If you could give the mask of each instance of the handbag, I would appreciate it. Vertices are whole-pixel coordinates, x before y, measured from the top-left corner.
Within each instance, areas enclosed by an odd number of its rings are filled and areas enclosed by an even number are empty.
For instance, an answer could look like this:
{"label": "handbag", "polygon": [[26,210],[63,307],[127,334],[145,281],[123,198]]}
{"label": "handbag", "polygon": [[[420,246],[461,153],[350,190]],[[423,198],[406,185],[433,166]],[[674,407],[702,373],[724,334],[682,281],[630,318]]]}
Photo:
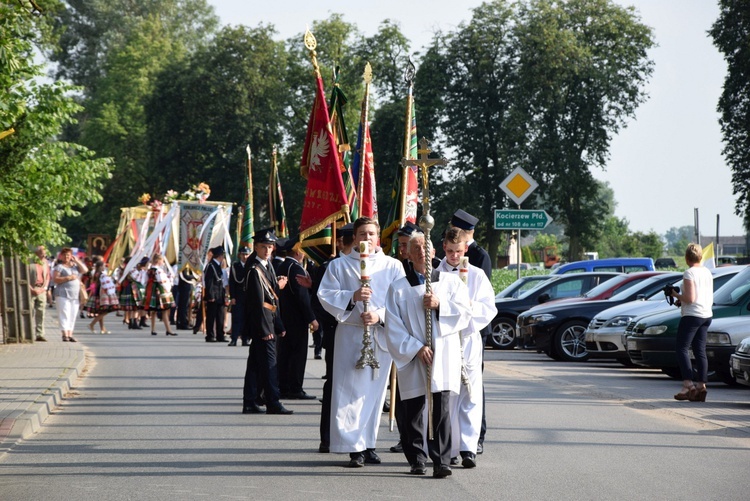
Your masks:
{"label": "handbag", "polygon": [[79,290],[79,302],[82,306],[83,305],[88,301],[89,297],[89,295],[84,285],[80,283]]}

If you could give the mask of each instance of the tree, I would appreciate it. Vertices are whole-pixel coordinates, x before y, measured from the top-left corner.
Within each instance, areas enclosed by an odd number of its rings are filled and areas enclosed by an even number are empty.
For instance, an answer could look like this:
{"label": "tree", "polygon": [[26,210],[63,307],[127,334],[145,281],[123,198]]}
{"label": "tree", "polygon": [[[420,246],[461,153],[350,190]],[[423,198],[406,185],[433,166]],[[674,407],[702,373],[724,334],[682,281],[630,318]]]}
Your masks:
{"label": "tree", "polygon": [[573,0],[566,2],[551,0],[532,0],[521,5],[519,16],[519,73],[520,87],[519,102],[524,103],[528,127],[528,168],[540,183],[544,197],[557,220],[565,225],[569,244],[569,260],[579,258],[584,247],[592,247],[605,212],[596,204],[597,188],[590,169],[605,167],[611,138],[647,97],[641,88],[652,72],[653,63],[646,57],[646,51],[654,45],[650,28],[639,22],[632,8],[623,8],[608,0]]}
{"label": "tree", "polygon": [[148,162],[145,105],[152,93],[157,75],[166,65],[181,59],[204,44],[208,35],[213,33],[218,20],[205,0],[167,0],[159,2],[144,0],[87,1],[71,0],[56,18],[60,36],[59,49],[51,53],[52,60],[58,63],[56,74],[83,86],[81,102],[85,109],[80,118],[80,126],[67,133],[103,156],[113,157],[115,165],[111,179],[102,190],[103,200],[79,219],[64,222],[74,236],[81,241],[90,232],[114,234],[122,206],[133,205],[141,193],[154,191],[154,185],[159,185],[158,169],[152,169]]}
{"label": "tree", "polygon": [[32,41],[42,49],[50,47],[48,16],[44,15],[33,16],[28,8],[15,1],[1,0],[0,5],[0,90],[0,131],[13,129],[13,133],[0,140],[0,251],[11,253],[26,254],[30,245],[44,244],[59,245],[67,242],[66,230],[59,223],[61,216],[77,216],[79,208],[99,199],[98,191],[110,168],[110,159],[94,159],[94,152],[78,144],[58,140],[64,126],[75,122],[73,116],[82,109],[69,95],[77,89],[61,83],[47,84],[38,81],[43,75],[42,68],[33,63],[35,53]]}
{"label": "tree", "polygon": [[[211,199],[241,202],[244,196],[244,177],[246,161],[246,144],[251,147],[253,158],[253,180],[256,221],[260,221],[261,209],[267,214],[267,186],[273,144],[283,144],[286,123],[287,89],[284,69],[288,66],[283,42],[273,40],[274,28],[261,25],[255,28],[229,27],[222,29],[210,43],[185,60],[177,61],[161,72],[145,107],[147,130],[148,171],[160,173],[151,189],[163,194],[168,188],[182,191],[199,182],[206,182],[212,187]],[[288,200],[299,199],[301,192],[291,189],[286,195]],[[284,191],[288,191],[289,185],[284,183]]]}
{"label": "tree", "polygon": [[717,108],[721,115],[720,122],[725,146],[723,150],[723,154],[732,171],[733,194],[737,196],[735,213],[743,218],[745,228],[750,233],[750,44],[748,44],[748,34],[750,30],[750,3],[746,0],[719,0],[720,12],[719,16],[709,32],[714,41],[714,45],[724,54],[728,70],[723,89]]}
{"label": "tree", "polygon": [[695,232],[693,226],[682,226],[681,228],[673,227],[668,230],[665,235],[665,239],[667,243],[667,247],[670,254],[681,255],[683,254],[687,246],[693,239]]}

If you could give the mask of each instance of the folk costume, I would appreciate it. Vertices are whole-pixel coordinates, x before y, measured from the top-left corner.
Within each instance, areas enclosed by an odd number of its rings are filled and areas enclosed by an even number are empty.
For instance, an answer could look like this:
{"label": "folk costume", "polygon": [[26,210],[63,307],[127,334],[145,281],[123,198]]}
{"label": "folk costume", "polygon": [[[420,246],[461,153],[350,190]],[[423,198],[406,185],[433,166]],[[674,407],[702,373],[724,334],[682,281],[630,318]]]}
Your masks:
{"label": "folk costume", "polygon": [[426,404],[427,375],[425,365],[416,355],[426,345],[424,297],[425,293],[424,277],[412,267],[405,277],[392,284],[387,294],[386,313],[386,336],[388,348],[398,369],[398,384],[406,415],[404,420],[406,424],[404,450],[405,457],[412,467],[426,463],[428,454],[432,461],[435,472],[448,467],[451,457],[451,430],[449,406],[449,396],[460,392],[461,355],[459,333],[469,325],[471,308],[468,290],[458,277],[433,270],[432,278],[432,291],[439,299],[439,309],[432,311],[432,333],[433,357],[430,386],[433,402],[433,415],[434,439],[428,442],[428,451],[424,451],[424,442],[428,434],[423,416]]}
{"label": "folk costume", "polygon": [[94,279],[92,290],[86,303],[84,306],[84,310],[93,314],[107,313],[119,309],[119,302],[115,284],[112,278],[104,270],[97,275],[93,277]]}
{"label": "folk costume", "polygon": [[118,298],[121,310],[128,311],[136,311],[141,308],[141,304],[143,299],[143,295],[141,289],[142,285],[138,282],[141,275],[141,271],[134,268],[128,274],[122,281]]}
{"label": "folk costume", "polygon": [[172,280],[164,269],[153,265],[147,272],[147,279],[143,303],[143,309],[147,311],[158,311],[169,310],[174,304],[173,296],[171,292]]}
{"label": "folk costume", "polygon": [[[461,331],[463,342],[463,361],[469,379],[471,395],[465,385],[461,385],[459,394],[451,396],[452,435],[453,439],[452,457],[456,457],[460,452],[468,468],[475,462],[483,411],[483,394],[482,361],[483,343],[480,331],[491,322],[497,313],[492,285],[480,268],[469,264],[467,284],[471,303],[471,317],[468,327]],[[458,276],[460,270],[448,264],[444,257],[437,269],[444,273]]]}
{"label": "folk costume", "polygon": [[368,308],[379,316],[381,324],[371,326],[372,348],[381,368],[376,374],[371,368],[356,369],[355,365],[361,354],[364,327],[361,317],[364,308],[361,302],[353,302],[354,292],[361,288],[359,252],[353,252],[330,261],[319,288],[318,296],[322,305],[339,323],[336,330],[334,345],[333,374],[331,403],[330,451],[338,453],[358,453],[375,448],[382,409],[385,401],[391,358],[385,341],[382,323],[385,319],[385,307],[386,295],[389,285],[404,276],[403,265],[397,260],[385,255],[379,248],[368,257],[372,292]]}

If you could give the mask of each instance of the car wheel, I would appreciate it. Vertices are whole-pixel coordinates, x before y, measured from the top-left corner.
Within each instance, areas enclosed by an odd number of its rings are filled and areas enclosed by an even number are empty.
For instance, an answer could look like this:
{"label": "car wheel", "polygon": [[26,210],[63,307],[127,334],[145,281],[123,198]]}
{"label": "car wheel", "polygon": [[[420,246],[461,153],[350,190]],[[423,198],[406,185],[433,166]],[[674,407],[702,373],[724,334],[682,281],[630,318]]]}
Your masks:
{"label": "car wheel", "polygon": [[580,321],[572,321],[566,323],[557,330],[554,341],[554,350],[561,360],[566,361],[586,361],[589,357],[586,347],[585,340],[585,331],[588,325]]}
{"label": "car wheel", "polygon": [[516,326],[515,321],[508,317],[501,317],[492,322],[491,334],[489,337],[489,342],[492,347],[499,349],[512,349],[516,343]]}

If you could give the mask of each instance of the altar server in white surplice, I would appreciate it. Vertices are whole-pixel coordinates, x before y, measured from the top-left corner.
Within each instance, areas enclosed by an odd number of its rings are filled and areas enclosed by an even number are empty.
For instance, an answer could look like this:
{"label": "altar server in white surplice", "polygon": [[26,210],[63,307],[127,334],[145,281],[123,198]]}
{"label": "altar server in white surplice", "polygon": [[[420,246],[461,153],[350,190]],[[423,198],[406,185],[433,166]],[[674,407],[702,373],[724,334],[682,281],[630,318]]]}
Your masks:
{"label": "altar server in white surplice", "polygon": [[466,253],[468,237],[464,231],[459,228],[453,227],[446,232],[443,242],[445,256],[437,269],[442,272],[458,275],[468,286],[472,311],[471,320],[468,327],[461,332],[464,356],[463,361],[465,373],[468,377],[469,386],[462,384],[460,394],[451,396],[452,440],[452,456],[457,457],[460,451],[463,466],[467,468],[476,467],[476,455],[482,420],[483,392],[482,367],[482,354],[483,348],[481,330],[490,323],[497,313],[492,285],[483,270],[468,263],[468,258],[462,260]]}
{"label": "altar server in white surplice", "polygon": [[[360,467],[366,464],[379,464],[380,459],[375,452],[379,423],[385,399],[391,359],[383,333],[386,293],[390,285],[404,276],[404,268],[401,262],[384,254],[378,246],[380,230],[377,220],[369,218],[359,218],[354,223],[354,251],[331,261],[322,279],[318,292],[318,297],[324,309],[339,321],[335,336],[332,382],[330,452],[350,454],[349,467]],[[361,355],[365,322],[370,328],[374,355],[381,368],[376,371],[368,366],[358,370],[355,366]],[[375,249],[366,260],[370,278],[370,287],[363,287],[361,283],[359,243],[364,241],[368,242],[370,249]],[[364,312],[363,301],[369,301],[368,313]]]}
{"label": "altar server in white surplice", "polygon": [[[460,393],[461,350],[459,332],[469,325],[471,310],[468,289],[458,276],[433,270],[431,276],[432,294],[426,294],[425,277],[425,235],[414,231],[409,240],[409,255],[411,266],[405,277],[394,283],[388,291],[386,306],[386,333],[389,350],[398,369],[398,385],[403,404],[406,442],[403,443],[404,453],[411,466],[411,474],[425,474],[428,453],[433,463],[433,476],[439,478],[450,475],[451,441],[451,428],[448,396]],[[427,382],[426,365],[431,367],[430,389],[433,402],[433,440],[427,440],[428,451],[424,451],[424,439],[429,436],[426,421],[423,416],[425,410]],[[425,309],[431,310],[432,326],[432,348],[426,342]]]}

